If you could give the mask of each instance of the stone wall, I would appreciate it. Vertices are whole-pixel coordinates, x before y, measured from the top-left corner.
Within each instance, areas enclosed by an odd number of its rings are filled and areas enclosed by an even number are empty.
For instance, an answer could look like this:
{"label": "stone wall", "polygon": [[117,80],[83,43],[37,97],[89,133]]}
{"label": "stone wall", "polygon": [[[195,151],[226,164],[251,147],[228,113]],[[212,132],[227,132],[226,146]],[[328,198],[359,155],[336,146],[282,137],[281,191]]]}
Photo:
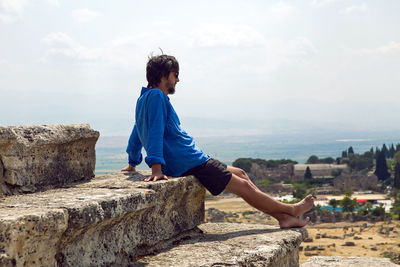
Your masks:
{"label": "stone wall", "polygon": [[335,177],[333,183],[334,183],[334,187],[342,190],[345,189],[350,189],[354,191],[363,190],[377,190],[378,179],[377,176],[373,175],[368,175],[366,174],[364,175],[360,173],[357,173],[353,174],[342,174],[337,177]]}
{"label": "stone wall", "polygon": [[274,168],[268,168],[264,166],[256,164],[257,163],[252,163],[252,165],[249,174],[248,174],[250,178],[254,181],[266,179],[264,180],[270,180],[271,182],[278,183],[284,181],[284,180],[292,178],[293,174],[293,164],[283,164],[278,167]]}
{"label": "stone wall", "polygon": [[0,266],[186,266],[215,266],[219,265],[242,266],[298,266],[299,245],[308,232],[304,229],[282,229],[264,225],[226,224],[204,224],[204,206],[205,190],[194,176],[171,178],[167,181],[147,182],[141,181],[151,172],[129,172],[104,175],[93,178],[95,161],[94,146],[99,135],[86,124],[72,125],[54,125],[7,127],[0,127],[0,191],[3,195],[0,199]]}

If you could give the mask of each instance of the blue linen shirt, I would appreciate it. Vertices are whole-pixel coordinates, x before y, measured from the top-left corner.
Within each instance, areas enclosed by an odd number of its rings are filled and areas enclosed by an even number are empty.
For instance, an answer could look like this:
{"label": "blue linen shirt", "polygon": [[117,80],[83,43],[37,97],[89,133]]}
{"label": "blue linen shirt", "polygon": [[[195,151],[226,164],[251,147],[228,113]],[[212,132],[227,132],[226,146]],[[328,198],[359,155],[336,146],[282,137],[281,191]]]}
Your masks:
{"label": "blue linen shirt", "polygon": [[195,143],[193,138],[181,128],[179,119],[167,96],[159,89],[142,87],[141,95],[137,101],[134,127],[129,139],[127,149],[129,164],[135,166],[141,163],[142,159],[141,151],[143,146],[147,153],[145,161],[150,168],[154,164],[161,164],[163,173],[170,176],[178,177],[190,169],[204,163],[210,159],[204,152],[199,149]]}

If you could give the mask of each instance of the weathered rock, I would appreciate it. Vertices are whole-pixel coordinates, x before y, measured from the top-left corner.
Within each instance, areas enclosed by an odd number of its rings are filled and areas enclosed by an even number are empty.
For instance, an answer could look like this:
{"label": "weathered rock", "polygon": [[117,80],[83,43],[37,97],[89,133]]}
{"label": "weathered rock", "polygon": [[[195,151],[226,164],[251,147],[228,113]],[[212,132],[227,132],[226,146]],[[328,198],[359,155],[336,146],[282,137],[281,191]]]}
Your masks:
{"label": "weathered rock", "polygon": [[224,222],[225,220],[226,213],[217,209],[213,208],[209,208],[207,211],[207,222]]}
{"label": "weathered rock", "polygon": [[0,194],[6,195],[27,192],[34,192],[45,188],[61,186],[75,181],[91,179],[94,175],[95,161],[95,144],[99,136],[98,132],[91,129],[88,124],[70,124],[68,125],[52,125],[22,126],[0,127]]}
{"label": "weathered rock", "polygon": [[377,266],[382,267],[389,267],[400,266],[390,262],[389,259],[385,258],[360,257],[351,257],[329,256],[315,256],[310,258],[300,266],[303,267],[350,267],[348,266],[355,267]]}
{"label": "weathered rock", "polygon": [[60,188],[32,194],[10,196],[0,200],[0,266],[84,266],[127,265],[135,256],[145,254],[150,250],[162,246],[163,241],[195,227],[204,221],[204,198],[205,190],[194,177],[176,178],[163,181],[145,183],[141,181],[144,173],[117,173],[97,177],[86,183],[77,183],[69,188]]}
{"label": "weathered rock", "polygon": [[299,246],[301,241],[307,234],[306,229],[296,229],[282,230],[272,226],[252,224],[209,223],[198,226],[204,232],[195,236],[187,237],[178,244],[180,245],[168,249],[156,255],[152,256],[139,257],[135,263],[130,263],[134,266],[148,266],[157,267],[180,266],[184,267],[189,266],[276,266],[282,267],[289,266],[298,266],[298,260]]}
{"label": "weathered rock", "polygon": [[350,241],[346,241],[345,244],[341,245],[344,246],[356,246],[356,244],[354,242]]}

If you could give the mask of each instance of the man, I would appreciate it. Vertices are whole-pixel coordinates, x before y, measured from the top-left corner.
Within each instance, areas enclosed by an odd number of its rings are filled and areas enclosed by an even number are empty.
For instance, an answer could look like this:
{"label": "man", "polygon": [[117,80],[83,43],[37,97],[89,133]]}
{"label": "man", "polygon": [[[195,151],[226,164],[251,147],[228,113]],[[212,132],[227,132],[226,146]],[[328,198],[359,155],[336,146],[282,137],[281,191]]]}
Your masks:
{"label": "man", "polygon": [[146,75],[148,83],[147,87],[143,87],[136,106],[135,125],[129,139],[127,150],[129,165],[120,171],[136,171],[136,167],[142,160],[141,150],[143,146],[147,153],[145,161],[152,170],[152,175],[143,180],[147,182],[168,179],[167,175],[175,177],[194,175],[213,195],[217,195],[226,190],[241,197],[252,206],[272,216],[278,220],[281,228],[302,227],[308,223],[309,219],[301,220],[297,217],[310,210],[313,205],[314,200],[312,196],[308,196],[298,203],[294,204],[286,204],[278,201],[259,190],[251,181],[245,171],[225,164],[211,158],[197,147],[193,138],[180,127],[180,121],[171,104],[168,95],[175,93],[175,87],[179,80],[179,65],[175,57],[166,55],[150,57],[146,68]]}

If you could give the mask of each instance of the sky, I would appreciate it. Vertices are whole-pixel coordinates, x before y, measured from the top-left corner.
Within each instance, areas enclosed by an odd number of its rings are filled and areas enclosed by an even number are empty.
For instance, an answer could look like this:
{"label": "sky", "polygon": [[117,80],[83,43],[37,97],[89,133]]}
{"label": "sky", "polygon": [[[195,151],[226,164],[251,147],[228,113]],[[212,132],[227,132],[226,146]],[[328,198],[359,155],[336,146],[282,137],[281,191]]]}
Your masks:
{"label": "sky", "polygon": [[330,130],[357,129],[361,132],[385,130],[400,131],[400,32],[398,28],[400,24],[400,1],[336,0],[275,1],[255,0],[151,1],[0,0],[0,126],[60,123],[87,123],[104,135],[128,135],[133,125],[135,104],[141,88],[146,85],[145,66],[149,56],[164,53],[174,55],[180,63],[180,81],[170,99],[182,122],[195,136],[220,135],[254,135],[268,133],[290,132],[294,134],[307,128]]}

